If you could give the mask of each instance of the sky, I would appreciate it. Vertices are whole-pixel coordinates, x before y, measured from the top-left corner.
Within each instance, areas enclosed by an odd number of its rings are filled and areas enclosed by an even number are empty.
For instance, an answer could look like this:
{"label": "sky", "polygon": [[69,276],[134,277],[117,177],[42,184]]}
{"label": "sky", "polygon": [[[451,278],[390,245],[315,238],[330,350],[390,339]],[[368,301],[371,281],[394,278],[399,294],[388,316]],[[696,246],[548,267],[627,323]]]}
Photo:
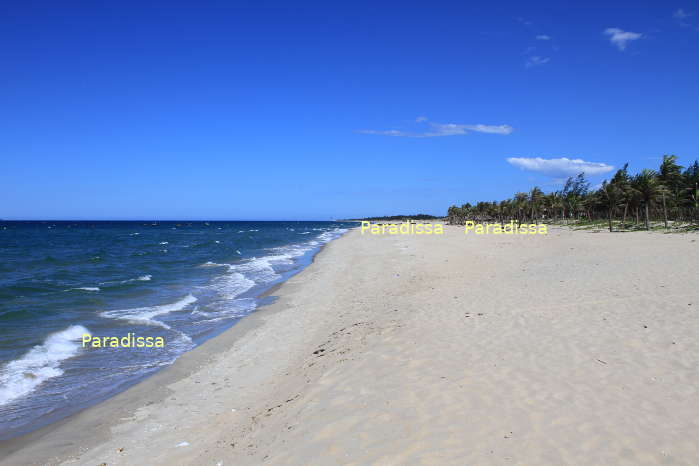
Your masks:
{"label": "sky", "polygon": [[134,2],[11,1],[3,3],[0,44],[0,219],[314,220],[416,213],[444,215],[449,205],[506,199],[537,184],[546,192],[557,189],[566,177],[584,171],[595,185],[628,161],[630,172],[657,167],[663,154],[675,154],[685,167],[699,156],[699,1],[642,2],[502,2],[268,2],[264,1]]}

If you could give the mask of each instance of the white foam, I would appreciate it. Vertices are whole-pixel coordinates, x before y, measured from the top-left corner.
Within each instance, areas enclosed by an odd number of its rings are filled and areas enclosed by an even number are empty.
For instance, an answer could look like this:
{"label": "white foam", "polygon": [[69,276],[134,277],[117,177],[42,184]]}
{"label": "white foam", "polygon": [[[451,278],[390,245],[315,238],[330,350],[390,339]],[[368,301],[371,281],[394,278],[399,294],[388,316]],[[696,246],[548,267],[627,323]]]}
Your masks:
{"label": "white foam", "polygon": [[162,245],[166,245],[170,243],[166,241],[161,242],[158,244]]}
{"label": "white foam", "polygon": [[80,287],[76,288],[73,289],[77,290],[89,291],[93,292],[100,291],[100,288],[98,287]]}
{"label": "white foam", "polygon": [[73,325],[61,331],[49,335],[41,345],[37,345],[19,359],[10,362],[0,369],[0,406],[32,392],[43,382],[52,378],[62,375],[63,371],[60,367],[61,362],[78,354],[81,344],[75,340],[81,340],[83,334],[91,333],[85,327],[78,325]]}
{"label": "white foam", "polygon": [[210,262],[212,261],[207,261],[207,262],[201,265],[201,267],[228,267],[229,265],[230,264],[225,264]]}
{"label": "white foam", "polygon": [[233,271],[216,278],[211,285],[223,299],[233,299],[255,286],[255,282],[246,277],[242,274],[238,272]]}
{"label": "white foam", "polygon": [[[297,258],[303,256],[319,246],[340,236],[348,230],[342,229],[317,229],[323,232],[310,241],[304,243],[267,249],[273,253],[265,256],[249,258],[233,264],[217,263],[209,261],[200,266],[205,267],[215,267],[228,266],[228,272],[215,278],[205,287],[216,292],[218,296],[228,303],[222,305],[225,309],[216,311],[212,313],[196,309],[192,314],[212,319],[198,322],[206,322],[245,315],[249,310],[231,309],[228,307],[247,298],[239,298],[246,292],[259,285],[266,285],[280,278],[283,270],[289,270],[288,266],[292,266]],[[236,251],[239,255],[241,251]]]}
{"label": "white foam", "polygon": [[202,317],[204,318],[193,323],[197,324],[201,324],[214,322],[226,319],[245,317],[249,312],[255,309],[255,300],[251,298],[242,298],[235,300],[231,303],[226,304],[223,308],[213,311],[208,311],[196,310],[191,314]]}
{"label": "white foam", "polygon": [[317,238],[323,242],[326,243],[337,238],[341,236],[349,230],[336,227],[335,229],[323,232]]}
{"label": "white foam", "polygon": [[154,317],[172,312],[183,310],[189,305],[197,301],[197,298],[190,294],[174,303],[155,306],[142,307],[122,310],[103,311],[99,314],[103,317],[125,320],[134,323],[148,325],[154,325],[169,329],[171,328],[165,323],[153,319]]}
{"label": "white foam", "polygon": [[204,267],[227,266],[228,272],[214,279],[208,287],[209,288],[215,290],[220,297],[227,300],[234,299],[252,288],[258,284],[266,284],[279,278],[280,276],[275,270],[274,266],[284,264],[292,264],[295,254],[280,250],[281,253],[260,257],[254,257],[235,264],[221,264],[210,262],[201,265]]}
{"label": "white foam", "polygon": [[273,267],[273,263],[282,263],[291,259],[281,255],[279,256],[266,256],[258,258],[254,257],[242,263],[231,266],[231,270],[239,272],[258,283],[263,283],[277,279],[279,276],[275,271]]}
{"label": "white foam", "polygon": [[104,285],[123,284],[129,283],[137,281],[150,281],[152,277],[152,275],[147,274],[133,279],[129,279],[120,281],[116,281],[100,282],[100,285]]}

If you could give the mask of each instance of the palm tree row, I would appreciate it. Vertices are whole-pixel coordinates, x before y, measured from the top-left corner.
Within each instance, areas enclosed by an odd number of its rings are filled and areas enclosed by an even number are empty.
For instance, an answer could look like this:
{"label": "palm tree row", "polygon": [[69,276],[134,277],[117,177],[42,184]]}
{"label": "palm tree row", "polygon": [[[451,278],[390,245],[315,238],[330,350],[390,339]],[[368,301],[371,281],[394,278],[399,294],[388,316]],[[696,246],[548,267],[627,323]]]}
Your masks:
{"label": "palm tree row", "polygon": [[628,174],[628,164],[618,170],[610,180],[605,180],[598,189],[591,189],[584,173],[568,178],[563,188],[546,194],[538,187],[534,187],[528,193],[518,192],[512,198],[497,202],[480,201],[473,205],[466,203],[459,207],[454,205],[448,209],[447,218],[450,224],[462,224],[468,220],[480,222],[496,222],[503,223],[514,221],[518,223],[560,222],[606,220],[611,232],[616,218],[621,229],[640,226],[643,216],[643,228],[650,229],[652,220],[661,220],[668,229],[670,222],[697,224],[699,217],[699,160],[695,162],[684,170],[677,162],[677,156],[665,155],[658,171],[645,169],[634,175]]}

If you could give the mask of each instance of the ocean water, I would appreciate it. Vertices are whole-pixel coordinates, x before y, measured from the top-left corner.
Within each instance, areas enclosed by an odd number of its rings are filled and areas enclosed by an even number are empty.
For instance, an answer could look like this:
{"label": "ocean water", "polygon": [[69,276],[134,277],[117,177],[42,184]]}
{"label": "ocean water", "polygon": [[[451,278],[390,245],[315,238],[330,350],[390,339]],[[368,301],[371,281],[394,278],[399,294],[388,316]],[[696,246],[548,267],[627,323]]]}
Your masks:
{"label": "ocean water", "polygon": [[[33,430],[109,397],[176,360],[178,356],[223,331],[253,311],[261,302],[261,293],[308,265],[322,245],[342,235],[351,224],[334,222],[0,222],[0,439],[5,439]],[[130,332],[145,337],[163,337],[164,348],[83,348],[81,339],[84,333],[102,337],[124,337]]]}

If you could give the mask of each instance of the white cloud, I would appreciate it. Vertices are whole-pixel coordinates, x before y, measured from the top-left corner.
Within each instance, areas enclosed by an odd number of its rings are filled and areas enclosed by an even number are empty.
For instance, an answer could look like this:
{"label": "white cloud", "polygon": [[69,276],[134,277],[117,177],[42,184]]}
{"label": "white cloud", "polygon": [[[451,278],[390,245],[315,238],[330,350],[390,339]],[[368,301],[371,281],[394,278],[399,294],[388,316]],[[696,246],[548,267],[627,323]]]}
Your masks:
{"label": "white cloud", "polygon": [[423,116],[418,116],[415,121],[418,123],[422,122],[426,122],[428,119],[427,117]]}
{"label": "white cloud", "polygon": [[526,63],[525,62],[526,67],[531,67],[545,64],[549,62],[550,58],[549,57],[531,56],[532,57],[528,57]]}
{"label": "white cloud", "polygon": [[506,159],[508,163],[523,170],[537,172],[555,178],[563,178],[576,175],[581,172],[583,172],[588,175],[598,175],[612,171],[614,167],[604,163],[589,162],[581,159],[569,159],[565,157],[548,159],[538,157],[534,158],[511,157]]}
{"label": "white cloud", "polygon": [[536,40],[542,40],[546,41],[551,40],[551,37],[547,35],[543,34],[541,34],[536,36]]}
{"label": "white cloud", "polygon": [[604,34],[610,36],[610,42],[615,46],[621,51],[625,50],[628,42],[632,41],[637,40],[644,36],[640,33],[631,32],[616,28],[607,28],[604,32]]}
{"label": "white cloud", "polygon": [[409,133],[406,133],[402,131],[396,130],[359,130],[356,132],[363,134],[388,135],[386,136],[409,136]]}
{"label": "white cloud", "polygon": [[679,20],[685,19],[693,15],[692,13],[685,12],[681,7],[674,12],[673,13],[673,17],[676,19],[681,19]]}
{"label": "white cloud", "polygon": [[487,125],[480,124],[476,125],[464,125],[467,130],[485,133],[499,134],[507,135],[513,133],[513,128],[508,125]]}
{"label": "white cloud", "polygon": [[[476,124],[472,125],[466,124],[455,124],[451,123],[447,124],[434,123],[430,122],[428,131],[418,132],[408,132],[400,130],[359,130],[358,132],[362,134],[370,134],[392,136],[421,138],[465,135],[471,132],[487,133],[492,134],[507,135],[513,133],[513,128],[508,125],[494,125]],[[427,118],[423,117],[419,117],[415,122],[422,123],[426,122]]]}
{"label": "white cloud", "polygon": [[469,132],[476,132],[506,135],[512,133],[513,129],[510,125],[490,125],[478,124],[474,125],[458,124],[446,124],[430,123],[433,131],[422,134],[423,137],[459,135],[467,134]]}

